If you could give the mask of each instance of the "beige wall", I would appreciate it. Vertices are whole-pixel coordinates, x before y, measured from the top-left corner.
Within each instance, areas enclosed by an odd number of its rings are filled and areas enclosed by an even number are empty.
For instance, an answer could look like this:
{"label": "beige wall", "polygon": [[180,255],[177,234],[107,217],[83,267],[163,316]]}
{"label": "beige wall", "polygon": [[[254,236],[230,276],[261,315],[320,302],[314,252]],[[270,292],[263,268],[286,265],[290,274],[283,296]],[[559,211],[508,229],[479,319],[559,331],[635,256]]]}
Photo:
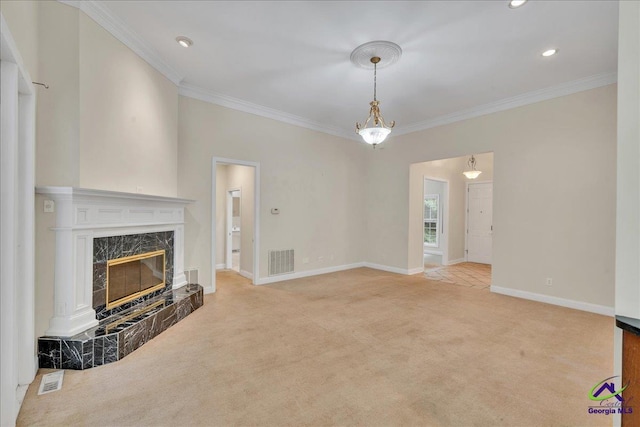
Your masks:
{"label": "beige wall", "polygon": [[79,20],[80,74],[80,129],[79,174],[81,187],[168,196],[177,196],[177,145],[178,95],[176,86],[137,55],[82,12]]}
{"label": "beige wall", "polygon": [[47,90],[38,86],[36,169],[36,184],[40,186],[48,185],[73,186],[117,191],[136,192],[140,186],[143,193],[170,196],[177,196],[177,145],[178,95],[176,86],[82,12],[75,8],[55,1],[25,2],[2,1],[2,10],[33,78],[37,77],[51,87]]}
{"label": "beige wall", "polygon": [[[409,267],[409,216],[410,165],[415,162],[461,156],[474,152],[494,152],[494,194],[493,285],[612,307],[613,297],[615,235],[616,107],[616,85],[599,88],[390,139],[384,150],[379,150],[369,155],[367,206],[369,212],[367,261],[405,269]],[[554,287],[547,287],[544,280],[548,277],[553,278]],[[591,214],[595,209],[598,214],[597,222]]]}
{"label": "beige wall", "polygon": [[[364,261],[365,197],[363,190],[366,178],[365,159],[367,148],[363,144],[210,104],[190,98],[180,97],[178,182],[180,196],[198,200],[187,207],[186,264],[200,268],[201,283],[209,286],[211,270],[211,190],[212,156],[260,163],[261,173],[260,278],[267,277],[267,252],[271,249],[296,249],[296,271],[306,271],[350,264]],[[280,215],[271,215],[270,208],[280,208]],[[305,258],[310,259],[306,265],[301,261]]]}
{"label": "beige wall", "polygon": [[80,108],[80,84],[79,18],[81,13],[76,9],[51,0],[39,3],[39,25],[38,30],[39,52],[39,72],[41,79],[49,85],[49,89],[38,88],[36,143],[36,185],[79,186]]}
{"label": "beige wall", "polygon": [[616,314],[640,319],[640,164],[640,83],[638,77],[640,73],[640,2],[620,2],[619,26],[618,81],[618,139],[617,212],[616,273],[616,299],[615,304]]}
{"label": "beige wall", "polygon": [[468,169],[467,163],[470,156],[458,157],[411,164],[410,169],[409,234],[408,238],[409,270],[420,269],[423,265],[423,201],[423,178],[428,177],[446,180],[449,184],[449,211],[445,221],[448,233],[448,247],[447,251],[449,263],[465,259],[465,227],[466,184],[470,182],[493,181],[493,153],[474,154],[477,162],[476,168],[483,172],[477,180],[469,180],[461,173]]}

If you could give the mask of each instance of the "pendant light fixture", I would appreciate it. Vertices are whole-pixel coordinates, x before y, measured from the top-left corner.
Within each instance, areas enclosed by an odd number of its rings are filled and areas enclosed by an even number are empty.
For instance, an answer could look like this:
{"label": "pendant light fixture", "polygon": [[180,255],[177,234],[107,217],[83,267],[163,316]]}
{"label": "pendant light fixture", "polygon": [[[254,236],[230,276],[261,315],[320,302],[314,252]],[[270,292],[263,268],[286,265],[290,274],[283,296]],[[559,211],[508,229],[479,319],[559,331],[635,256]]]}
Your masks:
{"label": "pendant light fixture", "polygon": [[365,43],[354,50],[351,55],[351,61],[358,66],[364,68],[373,68],[374,74],[374,80],[373,101],[370,102],[370,108],[369,115],[363,123],[356,122],[355,132],[361,136],[365,142],[375,147],[386,139],[395,125],[395,121],[386,123],[380,111],[379,102],[377,99],[377,68],[387,66],[396,62],[400,57],[402,52],[399,46],[394,43],[383,41],[375,41],[373,42]]}
{"label": "pendant light fixture", "polygon": [[483,172],[476,170],[476,161],[474,156],[472,155],[468,161],[467,164],[469,168],[468,170],[463,172],[466,178],[471,179],[475,179]]}
{"label": "pendant light fixture", "polygon": [[[374,64],[374,89],[373,100],[370,104],[370,110],[369,115],[363,125],[357,122],[356,123],[356,132],[363,138],[365,142],[374,146],[383,142],[390,133],[392,128],[395,126],[395,121],[391,121],[387,126],[380,112],[379,103],[376,97],[377,75],[377,65],[382,58],[375,56],[369,60]],[[367,127],[370,123],[372,126]]]}

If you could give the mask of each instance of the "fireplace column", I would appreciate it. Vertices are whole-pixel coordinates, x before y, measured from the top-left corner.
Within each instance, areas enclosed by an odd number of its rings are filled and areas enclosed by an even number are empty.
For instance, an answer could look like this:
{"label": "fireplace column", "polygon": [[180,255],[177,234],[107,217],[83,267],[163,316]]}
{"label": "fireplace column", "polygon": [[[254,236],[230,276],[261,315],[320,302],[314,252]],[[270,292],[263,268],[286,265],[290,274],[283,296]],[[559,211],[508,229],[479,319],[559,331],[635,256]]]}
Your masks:
{"label": "fireplace column", "polygon": [[68,337],[97,325],[96,313],[92,306],[93,291],[92,286],[92,234],[90,230],[80,231],[74,231],[74,218],[73,195],[69,194],[52,194],[56,208],[55,246],[56,250],[55,258],[54,289],[54,315],[50,320],[49,330],[45,331],[47,335]]}

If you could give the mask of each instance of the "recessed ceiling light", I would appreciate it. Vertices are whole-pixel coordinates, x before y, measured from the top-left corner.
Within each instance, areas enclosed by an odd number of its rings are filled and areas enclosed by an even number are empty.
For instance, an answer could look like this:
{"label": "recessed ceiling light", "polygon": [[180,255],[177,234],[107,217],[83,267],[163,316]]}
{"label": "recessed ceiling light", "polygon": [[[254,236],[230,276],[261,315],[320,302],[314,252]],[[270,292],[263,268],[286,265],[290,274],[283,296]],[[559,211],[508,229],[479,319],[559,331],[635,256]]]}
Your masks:
{"label": "recessed ceiling light", "polygon": [[541,56],[548,57],[555,55],[558,51],[558,49],[551,49],[544,51]]}
{"label": "recessed ceiling light", "polygon": [[524,5],[527,1],[528,0],[511,0],[508,5],[509,7],[513,9],[518,8]]}
{"label": "recessed ceiling light", "polygon": [[176,41],[183,47],[187,48],[194,44],[192,40],[188,38],[183,36],[180,36],[176,38]]}

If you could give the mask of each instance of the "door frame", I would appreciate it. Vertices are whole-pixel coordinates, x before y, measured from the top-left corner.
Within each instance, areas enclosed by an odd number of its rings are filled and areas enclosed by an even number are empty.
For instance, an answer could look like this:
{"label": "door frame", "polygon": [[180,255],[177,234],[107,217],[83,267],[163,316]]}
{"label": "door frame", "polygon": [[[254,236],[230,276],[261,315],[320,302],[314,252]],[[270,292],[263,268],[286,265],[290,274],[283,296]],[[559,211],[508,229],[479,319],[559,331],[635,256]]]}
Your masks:
{"label": "door frame", "polygon": [[[441,230],[440,239],[440,249],[442,253],[442,265],[448,265],[449,261],[449,256],[448,252],[449,246],[449,237],[448,220],[449,210],[450,188],[450,183],[448,179],[434,177],[427,175],[423,175],[422,185],[422,193],[421,197],[422,201],[421,206],[422,211],[421,220],[421,233],[424,233],[424,206],[425,184],[425,180],[429,180],[444,183],[444,188],[443,192],[445,201],[440,200],[441,208],[441,222],[440,226]],[[421,244],[421,250],[424,266],[424,237],[420,238]],[[447,224],[445,227],[445,218],[447,220]]]}
{"label": "door frame", "polygon": [[[226,216],[226,229],[227,237],[226,235],[225,258],[225,263],[226,269],[232,269],[232,240],[233,242],[232,228],[233,220],[232,222],[233,200],[232,192],[237,191],[240,193],[240,204],[242,200],[242,192],[241,187],[237,188],[230,188],[226,190],[226,199],[227,203]],[[241,210],[241,217],[242,215],[242,208]],[[242,250],[240,253],[240,258],[241,256]]]}
{"label": "door frame", "polygon": [[234,165],[254,167],[254,221],[253,244],[253,271],[252,284],[257,285],[259,278],[259,270],[260,228],[260,163],[256,162],[234,159],[219,157],[212,157],[212,173],[211,180],[212,184],[211,195],[211,214],[210,218],[211,232],[211,256],[210,260],[211,270],[211,286],[204,289],[206,293],[212,293],[216,292],[216,263],[217,253],[216,242],[217,238],[216,227],[216,177],[217,165]]}
{"label": "door frame", "polygon": [[[484,180],[480,181],[467,181],[465,189],[466,190],[465,195],[465,245],[464,258],[465,262],[468,262],[468,245],[469,213],[469,186],[477,184],[492,184],[493,188],[493,180]],[[492,195],[492,219],[494,212],[494,203],[493,192]],[[492,259],[492,263],[489,265],[493,265],[493,256]],[[492,240],[493,242],[493,235]]]}

